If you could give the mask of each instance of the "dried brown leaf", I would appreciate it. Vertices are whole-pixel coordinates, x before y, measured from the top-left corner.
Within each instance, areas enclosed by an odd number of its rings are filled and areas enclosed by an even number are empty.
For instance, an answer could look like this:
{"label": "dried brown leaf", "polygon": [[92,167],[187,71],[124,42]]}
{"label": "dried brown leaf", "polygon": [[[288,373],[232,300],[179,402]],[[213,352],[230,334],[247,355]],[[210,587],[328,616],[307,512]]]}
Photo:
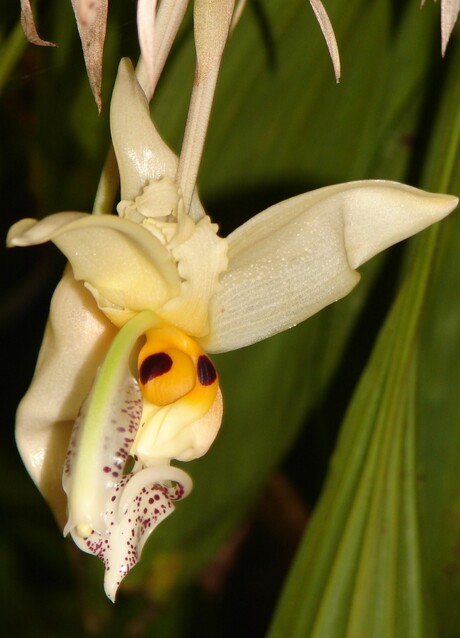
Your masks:
{"label": "dried brown leaf", "polygon": [[81,40],[84,58],[91,89],[100,113],[102,105],[101,93],[102,79],[102,68],[103,52],[106,30],[108,7],[108,0],[71,0],[76,19]]}
{"label": "dried brown leaf", "polygon": [[21,4],[21,24],[28,41],[39,46],[57,46],[52,42],[44,40],[37,33],[32,11],[30,4],[30,0],[20,0]]}

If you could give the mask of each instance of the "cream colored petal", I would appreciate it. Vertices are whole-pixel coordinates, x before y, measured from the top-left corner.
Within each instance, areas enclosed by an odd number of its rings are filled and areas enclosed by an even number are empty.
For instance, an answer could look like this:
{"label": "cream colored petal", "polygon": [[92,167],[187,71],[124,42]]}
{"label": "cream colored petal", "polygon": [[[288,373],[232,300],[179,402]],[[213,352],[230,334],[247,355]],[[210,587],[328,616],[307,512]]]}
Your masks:
{"label": "cream colored petal", "polygon": [[[96,375],[91,391],[82,406],[74,426],[68,448],[63,474],[63,486],[68,498],[68,521],[64,530],[65,535],[69,533],[80,548],[99,557],[104,563],[106,569],[105,586],[107,595],[113,600],[120,582],[137,562],[144,544],[154,527],[174,509],[172,502],[185,496],[191,488],[191,480],[183,471],[170,466],[170,456],[155,460],[154,466],[145,468],[137,461],[129,474],[123,474],[128,456],[135,453],[133,443],[142,421],[143,401],[140,388],[131,371],[132,356],[140,337],[159,323],[153,312],[145,311],[136,316],[117,333]],[[185,442],[201,444],[207,435],[216,433],[204,424],[194,438],[193,422],[197,409],[193,401],[189,410],[179,410],[174,424],[190,432]],[[175,451],[181,454],[184,435],[181,431],[182,436],[176,436]]]}
{"label": "cream colored petal", "polygon": [[229,269],[221,278],[221,287],[211,302],[211,334],[199,342],[209,352],[225,351],[248,345],[282,331],[302,321],[350,292],[359,280],[356,268],[382,250],[422,230],[445,216],[456,207],[458,200],[452,196],[427,193],[405,185],[382,181],[363,181],[323,188],[285,201],[272,207],[250,220],[229,236]]}
{"label": "cream colored petal", "polygon": [[173,459],[184,461],[189,461],[203,456],[209,449],[215,439],[220,428],[223,412],[223,402],[221,390],[218,388],[215,399],[209,410],[203,416],[201,405],[190,401],[185,397],[168,406],[160,407],[145,404],[142,420],[143,425],[131,449],[131,454],[137,456],[144,466],[152,466]]}
{"label": "cream colored petal", "polygon": [[68,521],[63,534],[75,528],[80,536],[87,536],[93,530],[102,535],[105,530],[104,512],[110,507],[109,495],[120,480],[124,466],[141,419],[142,409],[142,399],[139,387],[130,370],[131,357],[137,341],[144,332],[156,324],[156,316],[148,310],[140,313],[116,335],[106,356],[101,364],[89,394],[82,406],[73,429],[63,474],[63,486],[68,498]]}
{"label": "cream colored petal", "polygon": [[[142,193],[144,188],[150,180],[158,180],[165,176],[175,181],[178,163],[177,157],[162,140],[151,119],[148,104],[144,93],[135,76],[131,61],[125,58],[121,61],[112,97],[110,118],[112,138],[120,173],[122,200],[133,200]],[[198,220],[206,215],[195,191],[191,205],[190,212],[193,219]]]}
{"label": "cream colored petal", "polygon": [[146,97],[135,76],[131,61],[125,58],[120,63],[117,77],[112,96],[110,118],[112,138],[120,172],[121,184],[121,200],[134,200],[142,191],[149,181],[159,179],[165,175],[174,181],[177,168],[177,159],[175,155],[163,141],[152,123]]}
{"label": "cream colored petal", "polygon": [[61,482],[65,454],[72,427],[80,408],[92,384],[96,370],[103,359],[116,332],[114,327],[97,308],[93,298],[80,282],[76,282],[68,268],[54,294],[51,304],[50,315],[33,380],[18,409],[16,424],[16,439],[21,456],[27,469],[53,510],[59,523],[63,526],[66,518],[66,501]]}
{"label": "cream colored petal", "polygon": [[59,213],[50,216],[39,222],[32,220],[23,220],[11,228],[7,239],[9,246],[24,246],[53,241],[66,256],[72,265],[75,278],[87,282],[93,290],[114,305],[129,311],[154,310],[176,295],[179,291],[180,283],[175,262],[164,246],[143,227],[131,221],[110,215],[94,216],[82,213]]}
{"label": "cream colored petal", "polygon": [[91,89],[100,112],[102,104],[101,98],[102,70],[103,50],[106,31],[108,8],[108,0],[72,0],[72,4],[76,19],[83,50],[84,58]]}
{"label": "cream colored petal", "polygon": [[205,217],[198,222],[193,233],[189,239],[180,244],[173,250],[173,254],[178,262],[178,271],[181,278],[181,287],[180,294],[166,303],[162,308],[158,310],[158,314],[164,321],[176,326],[191,336],[198,338],[206,335],[209,331],[208,313],[210,300],[218,288],[220,275],[227,269],[227,241],[217,235],[217,226],[211,223],[209,217]]}

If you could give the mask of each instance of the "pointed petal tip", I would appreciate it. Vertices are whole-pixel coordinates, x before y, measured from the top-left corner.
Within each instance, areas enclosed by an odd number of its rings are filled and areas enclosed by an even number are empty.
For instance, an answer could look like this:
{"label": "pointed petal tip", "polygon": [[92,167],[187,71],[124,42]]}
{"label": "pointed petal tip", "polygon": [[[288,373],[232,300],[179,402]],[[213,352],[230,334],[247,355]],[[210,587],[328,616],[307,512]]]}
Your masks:
{"label": "pointed petal tip", "polygon": [[208,352],[222,352],[245,346],[292,327],[350,292],[359,280],[358,267],[378,253],[441,220],[454,210],[458,203],[458,197],[427,192],[399,183],[381,180],[370,180],[325,187],[280,203],[254,217],[229,236],[229,269],[221,278],[221,287],[213,298],[210,313],[211,331],[202,343]]}
{"label": "pointed petal tip", "polygon": [[396,182],[381,180],[350,183],[350,197],[346,215],[347,223],[345,234],[350,266],[357,268],[381,251],[418,233],[444,218],[454,210],[458,203],[458,198],[451,195],[427,192],[414,187]]}
{"label": "pointed petal tip", "polygon": [[426,207],[427,220],[430,215],[430,219],[427,222],[427,225],[441,220],[452,212],[457,208],[460,199],[456,196],[448,194],[435,193],[420,191],[421,195],[421,205],[423,197],[423,206]]}
{"label": "pointed petal tip", "polygon": [[115,604],[118,590],[120,583],[115,579],[111,576],[110,572],[106,570],[104,578],[104,591],[107,597],[111,602],[111,603]]}
{"label": "pointed petal tip", "polygon": [[448,194],[438,196],[440,200],[440,207],[442,206],[445,212],[445,215],[447,215],[454,211],[457,207],[460,199],[456,196]]}
{"label": "pointed petal tip", "polygon": [[134,80],[134,68],[131,59],[128,57],[123,57],[119,63],[117,77],[117,81],[119,77],[123,81],[129,81],[132,83]]}
{"label": "pointed petal tip", "polygon": [[[123,57],[120,61],[118,67],[116,79],[113,93],[117,89],[121,92],[125,93],[129,91],[131,93],[137,93],[140,97],[137,99],[146,99],[144,92],[136,76],[136,74],[132,60],[128,57]],[[113,100],[113,94],[112,96],[112,102]]]}
{"label": "pointed petal tip", "polygon": [[120,174],[122,200],[135,200],[141,193],[150,180],[158,180],[165,175],[174,181],[177,170],[177,158],[162,139],[156,130],[151,118],[147,99],[143,90],[136,77],[131,61],[127,58],[123,58],[120,63],[116,80],[113,91],[110,112],[110,124],[114,149]]}
{"label": "pointed petal tip", "polygon": [[34,226],[37,222],[37,220],[30,218],[26,218],[19,221],[12,225],[7,234],[6,241],[6,245],[8,248],[15,247],[22,247],[30,245],[27,236],[27,231]]}

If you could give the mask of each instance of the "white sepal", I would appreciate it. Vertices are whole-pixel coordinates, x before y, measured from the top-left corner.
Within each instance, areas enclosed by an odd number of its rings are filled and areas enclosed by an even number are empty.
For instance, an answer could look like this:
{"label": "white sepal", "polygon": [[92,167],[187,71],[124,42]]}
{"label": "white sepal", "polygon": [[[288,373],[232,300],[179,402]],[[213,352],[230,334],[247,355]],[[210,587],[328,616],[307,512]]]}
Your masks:
{"label": "white sepal", "polygon": [[[70,261],[75,278],[86,282],[100,307],[114,323],[121,325],[134,313],[147,309],[154,310],[179,293],[180,282],[174,258],[158,239],[141,225],[129,220],[110,215],[92,215],[68,212],[51,215],[40,221],[25,219],[12,226],[8,234],[7,241],[9,246],[25,246],[53,241]],[[118,318],[115,310],[120,310]]]}
{"label": "white sepal", "polygon": [[120,173],[121,189],[121,200],[133,200],[138,196],[149,181],[159,179],[165,175],[174,181],[178,162],[177,158],[162,139],[156,130],[151,120],[148,103],[144,93],[135,76],[131,61],[125,58],[120,63],[117,77],[113,91],[110,110],[110,122],[112,138]]}
{"label": "white sepal", "polygon": [[96,373],[116,333],[116,329],[98,309],[92,297],[82,284],[74,279],[69,267],[55,290],[51,304],[50,315],[32,383],[19,405],[16,421],[16,440],[22,458],[30,475],[50,505],[60,525],[64,525],[66,513],[66,501],[62,486],[62,468],[73,424],[83,401],[90,390]]}
{"label": "white sepal", "polygon": [[210,317],[211,325],[210,336],[201,340],[202,346],[209,352],[227,351],[254,343],[293,326],[349,293],[360,279],[356,268],[379,252],[442,219],[456,207],[458,200],[453,196],[428,193],[399,183],[380,181],[359,181],[323,188],[284,201],[259,214],[240,227],[227,238],[229,247],[229,267],[220,280],[220,287],[211,302]]}

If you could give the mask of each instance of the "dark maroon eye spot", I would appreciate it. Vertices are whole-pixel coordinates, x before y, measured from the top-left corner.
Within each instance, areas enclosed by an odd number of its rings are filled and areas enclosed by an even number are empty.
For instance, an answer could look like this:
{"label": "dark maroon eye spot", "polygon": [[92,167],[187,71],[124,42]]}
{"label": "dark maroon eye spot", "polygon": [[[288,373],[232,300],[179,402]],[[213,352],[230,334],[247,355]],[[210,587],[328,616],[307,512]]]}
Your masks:
{"label": "dark maroon eye spot", "polygon": [[144,385],[149,381],[168,372],[171,369],[173,362],[171,358],[168,354],[160,352],[149,356],[142,362],[139,371],[139,376],[140,382]]}
{"label": "dark maroon eye spot", "polygon": [[201,355],[198,360],[197,370],[199,383],[204,386],[208,386],[212,384],[217,378],[217,374],[214,366],[209,358],[205,355]]}

